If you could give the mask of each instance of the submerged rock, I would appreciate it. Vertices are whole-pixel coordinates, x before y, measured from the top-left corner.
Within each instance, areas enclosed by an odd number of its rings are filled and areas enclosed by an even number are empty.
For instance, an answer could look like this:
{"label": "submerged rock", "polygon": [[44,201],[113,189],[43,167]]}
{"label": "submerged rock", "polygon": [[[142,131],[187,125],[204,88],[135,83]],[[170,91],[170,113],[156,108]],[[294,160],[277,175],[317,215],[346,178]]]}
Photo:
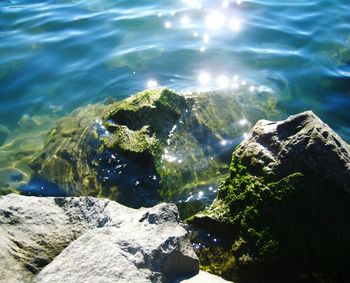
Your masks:
{"label": "submerged rock", "polygon": [[131,209],[109,200],[89,197],[71,198],[48,198],[28,197],[11,194],[7,196],[0,197],[0,281],[6,282],[80,282],[83,278],[84,282],[165,282],[181,277],[198,274],[198,260],[187,238],[187,231],[178,224],[178,212],[176,206],[171,204],[161,204],[148,209]]}
{"label": "submerged rock", "polygon": [[[33,158],[34,154],[38,151],[43,150],[45,136],[57,120],[57,117],[45,115],[41,116],[32,116],[24,115],[18,123],[17,128],[11,129],[11,131],[5,129],[7,135],[6,140],[2,146],[0,142],[0,162],[1,166],[0,171],[0,195],[4,195],[13,192],[18,192],[23,185],[27,184],[33,174],[33,170],[29,165]],[[0,132],[2,131],[0,126]]]}
{"label": "submerged rock", "polygon": [[[191,193],[196,188],[200,186],[218,185],[219,177],[228,172],[227,155],[237,143],[233,138],[242,136],[249,124],[245,117],[266,116],[263,111],[267,102],[261,93],[260,100],[252,95],[247,96],[242,93],[222,92],[194,93],[183,95],[167,89],[155,89],[139,93],[123,101],[106,105],[96,104],[76,111],[61,120],[48,134],[44,149],[39,153],[31,165],[35,173],[34,177],[45,180],[63,189],[69,195],[87,195],[107,197],[132,207],[150,206],[162,200],[180,200],[181,196]],[[239,123],[243,119],[244,123]]]}
{"label": "submerged rock", "polygon": [[[216,244],[209,239],[205,247],[198,247],[198,253],[204,269],[220,274],[229,279],[235,279],[239,282],[250,282],[258,279],[259,282],[347,282],[350,277],[348,255],[350,251],[350,151],[348,146],[330,127],[324,124],[311,110],[291,117],[282,122],[259,121],[250,132],[248,139],[241,143],[233,153],[229,177],[222,183],[217,199],[210,208],[192,219],[192,224],[207,230],[221,241],[215,239]],[[197,240],[201,237],[201,233],[197,233]]]}
{"label": "submerged rock", "polygon": [[10,133],[10,132],[5,126],[1,125],[0,126],[0,146],[2,146],[4,144]]}

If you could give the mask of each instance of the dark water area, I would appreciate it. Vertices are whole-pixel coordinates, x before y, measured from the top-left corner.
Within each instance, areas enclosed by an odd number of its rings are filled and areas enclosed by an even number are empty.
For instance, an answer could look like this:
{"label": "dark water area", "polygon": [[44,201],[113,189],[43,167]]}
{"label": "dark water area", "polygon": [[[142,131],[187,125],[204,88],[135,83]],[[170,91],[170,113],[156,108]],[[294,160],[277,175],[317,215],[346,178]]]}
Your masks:
{"label": "dark water area", "polygon": [[[42,185],[48,190],[42,195],[53,195],[57,193],[50,184],[41,184],[41,180],[35,180],[29,186],[25,186],[27,166],[22,161],[23,156],[34,147],[56,121],[78,107],[96,102],[120,100],[148,87],[160,86],[182,91],[209,89],[244,89],[257,95],[262,91],[270,93],[277,101],[274,107],[281,119],[301,111],[311,109],[350,143],[350,4],[348,0],[292,0],[282,1],[271,0],[237,1],[182,0],[177,1],[121,0],[93,0],[37,1],[9,0],[0,2],[0,173],[2,184],[21,188],[26,193],[40,194]],[[217,188],[203,190],[199,188],[198,192],[193,192],[192,198],[205,199],[205,206],[212,200]],[[242,139],[243,131],[239,136],[231,138],[235,145]],[[244,118],[251,123],[262,117],[253,116]],[[127,182],[135,182],[130,177]]]}

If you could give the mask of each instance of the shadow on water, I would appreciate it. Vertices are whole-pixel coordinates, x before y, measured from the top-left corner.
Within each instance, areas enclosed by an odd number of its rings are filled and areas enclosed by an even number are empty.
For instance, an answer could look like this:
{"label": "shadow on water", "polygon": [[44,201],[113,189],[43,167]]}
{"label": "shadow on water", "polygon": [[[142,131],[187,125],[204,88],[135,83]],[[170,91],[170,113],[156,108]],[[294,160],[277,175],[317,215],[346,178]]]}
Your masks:
{"label": "shadow on water", "polygon": [[56,184],[51,183],[39,177],[35,177],[30,180],[28,184],[21,185],[19,188],[21,190],[21,194],[29,196],[51,197],[63,197],[70,196],[68,193],[58,187]]}

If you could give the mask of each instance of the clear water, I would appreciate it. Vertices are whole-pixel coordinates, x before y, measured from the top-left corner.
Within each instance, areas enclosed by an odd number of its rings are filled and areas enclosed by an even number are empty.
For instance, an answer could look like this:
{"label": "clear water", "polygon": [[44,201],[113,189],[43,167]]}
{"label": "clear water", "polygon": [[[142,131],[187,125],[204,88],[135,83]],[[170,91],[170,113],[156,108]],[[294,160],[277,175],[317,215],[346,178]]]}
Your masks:
{"label": "clear water", "polygon": [[[79,106],[108,99],[122,99],[147,87],[151,79],[160,85],[180,90],[204,88],[245,87],[254,91],[263,88],[273,93],[278,99],[276,106],[281,118],[310,108],[334,128],[346,141],[350,142],[350,0],[284,0],[227,1],[171,0],[156,1],[148,0],[79,0],[39,1],[9,0],[0,2],[0,127],[14,136],[24,134],[21,125],[27,130],[26,135],[30,137],[31,128],[22,122],[31,119],[34,128],[42,128],[43,132],[59,117],[65,115]],[[0,164],[0,169],[9,165]],[[12,175],[9,182],[17,178]]]}

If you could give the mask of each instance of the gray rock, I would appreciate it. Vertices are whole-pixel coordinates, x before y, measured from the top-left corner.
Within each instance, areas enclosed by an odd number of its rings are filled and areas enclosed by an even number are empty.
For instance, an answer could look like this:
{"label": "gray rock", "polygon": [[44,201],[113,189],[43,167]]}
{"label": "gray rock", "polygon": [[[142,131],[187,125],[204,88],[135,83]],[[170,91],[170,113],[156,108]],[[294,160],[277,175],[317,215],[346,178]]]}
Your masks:
{"label": "gray rock", "polygon": [[322,174],[329,182],[333,183],[347,191],[350,192],[350,152],[349,147],[328,125],[324,123],[311,111],[307,111],[290,117],[284,121],[274,122],[263,120],[258,121],[251,131],[248,139],[242,143],[234,153],[238,157],[245,163],[253,164],[262,171],[264,175],[268,175],[273,179],[277,180],[294,172],[309,173],[317,175]]}
{"label": "gray rock", "polygon": [[[274,122],[261,120],[251,130],[250,135],[233,153],[229,177],[222,182],[217,198],[210,208],[193,218],[191,223],[213,234],[219,234],[230,248],[224,252],[209,240],[205,249],[197,249],[200,258],[215,258],[205,267],[212,268],[225,262],[225,274],[240,281],[251,282],[278,282],[279,278],[289,282],[309,281],[336,282],[340,281],[349,282],[350,277],[348,256],[350,252],[350,154],[348,145],[328,126],[321,121],[313,112],[309,111],[289,117],[286,121]],[[215,260],[216,253],[222,253],[221,258]]]}
{"label": "gray rock", "polygon": [[0,196],[0,282],[31,282],[34,278],[36,282],[110,282],[159,282],[169,280],[175,277],[196,274],[199,269],[199,262],[187,238],[187,231],[178,224],[178,214],[176,206],[171,204],[161,204],[151,208],[142,208],[137,210],[125,207],[115,202],[91,197],[67,198],[48,198],[28,197],[16,195]]}
{"label": "gray rock", "polygon": [[228,283],[233,281],[227,281],[220,277],[209,273],[204,271],[199,271],[199,273],[195,276],[191,277],[191,278],[178,281],[180,283]]}

